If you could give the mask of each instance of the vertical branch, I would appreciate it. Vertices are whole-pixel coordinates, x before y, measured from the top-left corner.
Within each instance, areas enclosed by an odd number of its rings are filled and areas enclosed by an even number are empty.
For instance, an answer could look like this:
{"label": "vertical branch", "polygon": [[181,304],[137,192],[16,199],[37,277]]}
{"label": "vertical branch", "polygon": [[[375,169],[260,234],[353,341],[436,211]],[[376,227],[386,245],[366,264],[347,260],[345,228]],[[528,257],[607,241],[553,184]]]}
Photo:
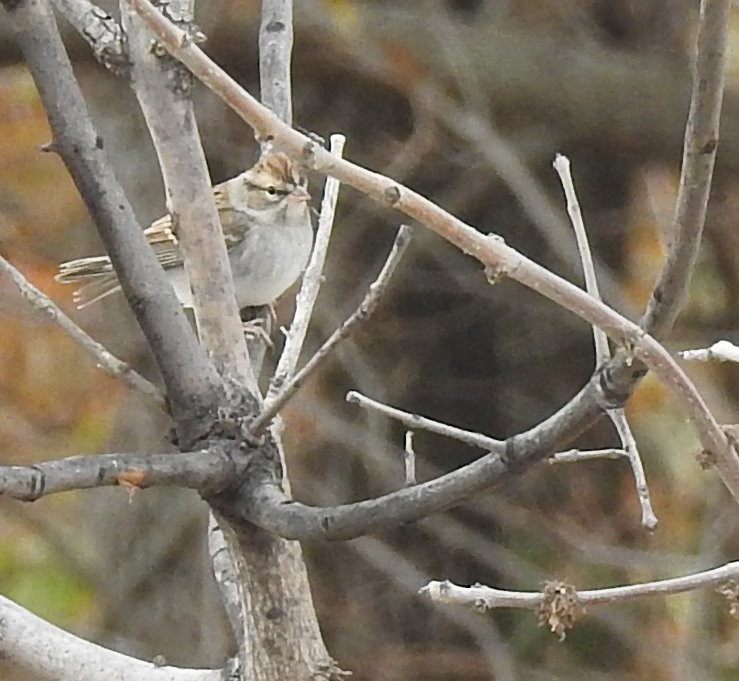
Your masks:
{"label": "vertical branch", "polygon": [[641,322],[642,328],[658,339],[663,338],[673,326],[685,298],[698,252],[705,221],[719,137],[719,123],[723,97],[727,51],[727,38],[732,0],[701,0],[694,76],[689,114],[685,134],[680,182],[667,257]]}
{"label": "vertical branch", "polygon": [[[219,218],[214,203],[210,179],[196,124],[191,98],[192,76],[178,62],[167,55],[159,55],[152,35],[126,0],[122,0],[121,14],[129,45],[134,89],[149,128],[157,153],[167,193],[167,202],[177,233],[192,291],[196,320],[201,339],[219,369],[249,389],[255,399],[258,393],[239,319],[232,276]],[[191,26],[194,0],[176,0],[165,5],[170,17],[180,25]]]}
{"label": "vertical branch", "polygon": [[259,35],[260,73],[260,85],[261,101],[286,123],[292,125],[291,60],[293,41],[293,0],[262,0],[262,18]]}
{"label": "vertical branch", "polygon": [[[586,289],[590,295],[599,300],[601,298],[591,250],[582,216],[582,213],[572,179],[569,158],[557,152],[553,165],[559,176],[565,194],[567,210],[575,235],[579,255],[582,266]],[[596,363],[600,364],[610,359],[611,355],[606,334],[603,330],[593,325],[592,329],[596,354]]]}
{"label": "vertical branch", "polygon": [[[221,531],[228,560],[221,561],[223,577],[222,590],[227,600],[232,624],[241,628],[236,632],[243,677],[252,681],[283,681],[287,679],[335,678],[339,671],[325,648],[316,616],[301,547],[298,542],[285,540],[229,514],[227,509],[213,511]],[[286,121],[291,121],[290,86],[290,56],[292,44],[292,4],[290,0],[264,0],[262,28],[260,35],[260,70],[263,87],[262,92],[264,103]],[[277,429],[273,429],[258,454],[264,459],[259,463],[273,468],[276,462],[284,468],[284,457]],[[238,591],[228,587],[227,579],[238,584]],[[261,140],[264,152],[269,146],[269,140]],[[240,599],[240,606],[234,603],[235,594]]]}

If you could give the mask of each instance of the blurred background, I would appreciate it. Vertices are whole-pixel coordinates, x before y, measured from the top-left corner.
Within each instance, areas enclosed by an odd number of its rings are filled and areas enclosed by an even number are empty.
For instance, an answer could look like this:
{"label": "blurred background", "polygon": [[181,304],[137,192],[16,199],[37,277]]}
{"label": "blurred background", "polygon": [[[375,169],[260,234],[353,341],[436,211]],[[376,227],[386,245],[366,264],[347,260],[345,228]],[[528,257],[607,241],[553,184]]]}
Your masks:
{"label": "blurred background", "polygon": [[[484,232],[494,232],[528,256],[578,285],[582,277],[552,160],[557,151],[570,156],[605,300],[633,320],[640,314],[661,260],[674,204],[689,96],[698,2],[686,0],[301,0],[295,7],[294,98],[296,124],[327,138],[334,131],[348,135],[346,157],[404,182]],[[331,653],[359,681],[625,679],[675,680],[734,679],[739,671],[739,627],[715,592],[594,608],[562,644],[527,611],[481,613],[429,605],[414,593],[431,578],[536,591],[545,579],[563,578],[584,589],[673,576],[730,560],[739,548],[739,515],[713,472],[699,470],[695,435],[669,396],[648,376],[628,404],[660,525],[652,535],[643,531],[630,468],[621,460],[539,467],[451,511],[383,534],[350,542],[305,544],[319,618]],[[479,265],[432,234],[420,231],[374,321],[346,344],[285,411],[290,474],[297,499],[314,504],[346,503],[402,486],[402,428],[344,402],[349,388],[407,410],[501,438],[532,426],[566,402],[594,371],[591,331],[583,322],[513,282],[488,285]],[[159,654],[176,665],[219,666],[232,648],[209,569],[205,540],[206,507],[194,494],[171,489],[140,492],[108,489],[44,498],[31,506],[0,499],[0,592],[74,633],[147,659]],[[0,278],[0,463],[19,464],[82,453],[167,450],[168,423],[145,400],[104,375],[81,349],[25,305],[9,281]],[[0,23],[0,248],[5,255],[99,341],[153,380],[159,380],[134,318],[120,297],[80,312],[73,309],[70,289],[52,281],[58,262],[101,250],[94,228],[59,158],[38,149],[51,138],[36,92],[7,31]],[[738,337],[739,15],[735,14],[717,173],[701,255],[687,305],[667,345],[672,351]],[[60,18],[79,79],[117,172],[144,226],[164,212],[162,188],[151,145],[129,87],[101,69]],[[306,351],[313,350],[360,301],[391,245],[400,217],[345,188],[342,192],[326,279]],[[208,35],[207,51],[253,93],[257,93],[258,1],[215,0],[200,4],[197,20]],[[214,182],[232,176],[256,160],[252,131],[199,86],[196,95],[203,140]],[[736,422],[739,391],[736,366],[686,366],[721,422]],[[482,453],[421,431],[414,438],[421,480],[461,466]],[[583,447],[617,446],[615,431],[605,420],[576,444]],[[32,677],[0,661],[0,678],[23,681]],[[288,324],[293,302],[290,295],[277,307],[280,324]],[[322,181],[311,184],[318,200]]]}

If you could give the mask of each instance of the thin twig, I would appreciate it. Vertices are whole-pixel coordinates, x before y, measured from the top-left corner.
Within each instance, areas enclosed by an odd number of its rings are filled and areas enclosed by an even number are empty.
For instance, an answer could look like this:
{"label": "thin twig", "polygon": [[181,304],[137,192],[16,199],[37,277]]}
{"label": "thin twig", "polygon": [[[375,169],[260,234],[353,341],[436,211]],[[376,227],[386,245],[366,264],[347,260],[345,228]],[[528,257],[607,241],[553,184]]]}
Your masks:
{"label": "thin twig", "polygon": [[577,463],[590,460],[603,459],[619,459],[627,457],[626,453],[623,449],[609,448],[604,449],[584,450],[572,449],[555,454],[547,460],[550,464],[569,463]]}
{"label": "thin twig", "polygon": [[128,365],[116,357],[79,327],[45,294],[29,282],[21,272],[0,255],[0,269],[11,278],[26,301],[36,310],[44,314],[93,357],[98,367],[114,378],[120,380],[131,389],[138,391],[152,400],[161,408],[165,408],[165,400],[160,390]]}
{"label": "thin twig", "polygon": [[678,353],[678,357],[685,360],[706,362],[710,361],[725,362],[739,362],[739,347],[726,340],[720,340],[707,348],[687,350]]}
{"label": "thin twig", "polygon": [[[557,154],[553,164],[559,176],[566,197],[567,209],[575,234],[585,279],[586,289],[590,295],[601,301],[591,250],[571,172],[570,160],[562,154]],[[649,530],[654,530],[658,523],[652,505],[642,460],[623,408],[607,410],[608,415],[616,428],[624,451],[629,460],[641,509],[641,525]],[[607,337],[603,330],[593,324],[592,328],[594,339],[597,367],[612,359]]]}
{"label": "thin twig", "polygon": [[[731,562],[722,566],[680,577],[624,586],[590,590],[575,591],[579,603],[584,606],[600,605],[653,596],[680,594],[700,588],[716,586],[739,577],[739,562]],[[535,609],[541,604],[544,595],[540,592],[527,592],[503,590],[485,586],[462,587],[447,581],[432,581],[418,591],[437,602],[473,606],[482,604],[487,608],[520,608]]]}
{"label": "thin twig", "polygon": [[[285,382],[294,374],[312,316],[314,307],[323,278],[323,273],[329,242],[333,227],[340,183],[336,178],[328,177],[325,184],[315,241],[310,260],[306,268],[301,286],[296,299],[295,312],[285,344],[264,402],[268,407],[277,396]],[[330,137],[330,153],[341,158],[346,137],[337,134]]]}
{"label": "thin twig", "polygon": [[[451,425],[398,409],[369,398],[356,391],[348,391],[346,401],[364,408],[373,410],[401,423],[410,429],[420,429],[453,439],[489,452],[500,453],[505,452],[505,442],[479,433],[458,428]],[[623,449],[606,448],[608,449],[586,450],[572,449],[552,455],[547,461],[552,464],[559,463],[572,463],[597,459],[617,459],[627,457]]]}
{"label": "thin twig", "polygon": [[620,409],[608,410],[608,414],[617,430],[625,453],[629,461],[641,510],[641,523],[644,528],[650,531],[655,530],[658,524],[658,520],[652,506],[650,493],[646,478],[642,460],[631,429],[628,423],[624,410]]}
{"label": "thin twig", "polygon": [[489,452],[503,453],[505,448],[505,441],[497,440],[482,434],[462,429],[415,414],[403,411],[376,401],[363,395],[355,390],[347,392],[346,401],[364,408],[373,410],[397,421],[410,429],[420,429],[454,439]]}
{"label": "thin twig", "polygon": [[405,486],[408,487],[416,484],[416,456],[413,444],[414,431],[409,430],[405,432],[404,453]]}
{"label": "thin twig", "polygon": [[[581,210],[571,174],[571,168],[569,158],[557,152],[553,165],[560,179],[566,198],[567,211],[575,234],[579,255],[583,270],[586,291],[596,299],[601,300],[592,254],[582,216]],[[600,364],[610,359],[611,355],[606,334],[596,326],[592,326],[596,353],[596,363]]]}
{"label": "thin twig", "polygon": [[250,433],[255,436],[265,427],[293,396],[306,380],[326,359],[338,344],[350,336],[359,325],[371,317],[388,286],[393,275],[402,257],[410,243],[411,235],[411,228],[404,224],[399,230],[387,259],[376,280],[371,284],[365,297],[358,307],[324,343],[318,350],[281,390],[264,410],[250,423]]}

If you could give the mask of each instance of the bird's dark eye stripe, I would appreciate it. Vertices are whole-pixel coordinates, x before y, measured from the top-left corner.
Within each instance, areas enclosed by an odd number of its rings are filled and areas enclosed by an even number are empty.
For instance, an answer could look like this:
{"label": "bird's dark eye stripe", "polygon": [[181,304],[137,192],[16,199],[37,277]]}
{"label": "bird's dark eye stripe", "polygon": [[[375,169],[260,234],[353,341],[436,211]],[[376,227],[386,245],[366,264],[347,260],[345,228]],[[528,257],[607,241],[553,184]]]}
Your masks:
{"label": "bird's dark eye stripe", "polygon": [[275,195],[286,196],[290,194],[292,190],[284,189],[280,189],[274,186],[264,187],[251,182],[247,182],[247,188],[266,192],[271,195]]}

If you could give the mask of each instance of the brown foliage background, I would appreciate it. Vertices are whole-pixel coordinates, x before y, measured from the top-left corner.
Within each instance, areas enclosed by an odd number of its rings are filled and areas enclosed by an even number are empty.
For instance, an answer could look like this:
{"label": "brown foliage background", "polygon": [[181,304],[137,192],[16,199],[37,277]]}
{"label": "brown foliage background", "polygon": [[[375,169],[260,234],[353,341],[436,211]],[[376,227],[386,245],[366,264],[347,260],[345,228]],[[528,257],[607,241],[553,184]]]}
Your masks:
{"label": "brown foliage background", "polygon": [[[682,133],[688,101],[695,8],[686,0],[435,0],[407,2],[316,0],[297,4],[294,93],[296,124],[324,135],[341,131],[348,136],[347,156],[408,184],[484,231],[498,232],[515,247],[573,281],[581,281],[574,245],[531,221],[504,179],[508,170],[489,161],[484,146],[454,131],[432,104],[412,94],[422,81],[451,96],[458,110],[496,128],[543,188],[564,220],[564,205],[551,163],[556,151],[570,155],[586,221],[612,305],[636,318],[658,268],[677,184]],[[566,679],[723,679],[739,672],[739,630],[713,593],[596,609],[561,644],[527,612],[473,613],[431,607],[413,594],[430,577],[532,590],[547,578],[563,578],[585,588],[675,575],[732,558],[739,540],[735,509],[713,475],[699,472],[695,439],[668,396],[648,377],[627,406],[643,454],[660,527],[652,536],[641,530],[631,475],[622,461],[536,468],[514,482],[448,512],[370,539],[306,546],[319,616],[332,654],[359,679]],[[590,330],[582,322],[509,281],[490,288],[477,265],[431,234],[420,233],[391,292],[373,323],[352,339],[303,391],[286,412],[290,465],[296,496],[309,503],[330,504],[362,498],[402,485],[402,429],[344,403],[344,393],[352,388],[402,408],[503,438],[539,421],[572,396],[594,369]],[[204,543],[205,507],[194,495],[170,489],[137,493],[103,490],[45,499],[31,506],[0,502],[0,590],[43,616],[86,637],[146,658],[162,653],[173,665],[219,665],[231,647],[209,571]],[[7,281],[0,279],[0,462],[21,463],[86,452],[162,450],[166,446],[167,420],[95,368],[83,352],[27,308]],[[0,40],[0,241],[2,252],[114,352],[156,379],[142,336],[121,299],[81,312],[72,311],[71,291],[52,282],[57,262],[100,249],[93,228],[58,158],[37,151],[50,135],[32,83],[9,42]],[[739,271],[736,227],[739,99],[732,62],[715,191],[691,297],[669,345],[674,350],[737,337]],[[154,154],[128,88],[91,62],[84,46],[68,35],[78,74],[121,179],[145,225],[164,211]],[[314,347],[356,306],[390,246],[398,218],[348,190],[342,194],[327,278],[309,344]],[[256,93],[258,2],[203,2],[199,21],[209,36],[208,50],[238,79]],[[201,128],[214,182],[250,166],[256,154],[251,132],[206,92],[197,92]],[[720,421],[736,421],[736,367],[689,367]],[[419,432],[415,441],[422,478],[457,467],[480,454],[461,445]],[[615,446],[615,433],[604,423],[577,443],[581,446]],[[290,296],[279,307],[279,320],[288,323]],[[2,678],[27,678],[1,664]]]}

